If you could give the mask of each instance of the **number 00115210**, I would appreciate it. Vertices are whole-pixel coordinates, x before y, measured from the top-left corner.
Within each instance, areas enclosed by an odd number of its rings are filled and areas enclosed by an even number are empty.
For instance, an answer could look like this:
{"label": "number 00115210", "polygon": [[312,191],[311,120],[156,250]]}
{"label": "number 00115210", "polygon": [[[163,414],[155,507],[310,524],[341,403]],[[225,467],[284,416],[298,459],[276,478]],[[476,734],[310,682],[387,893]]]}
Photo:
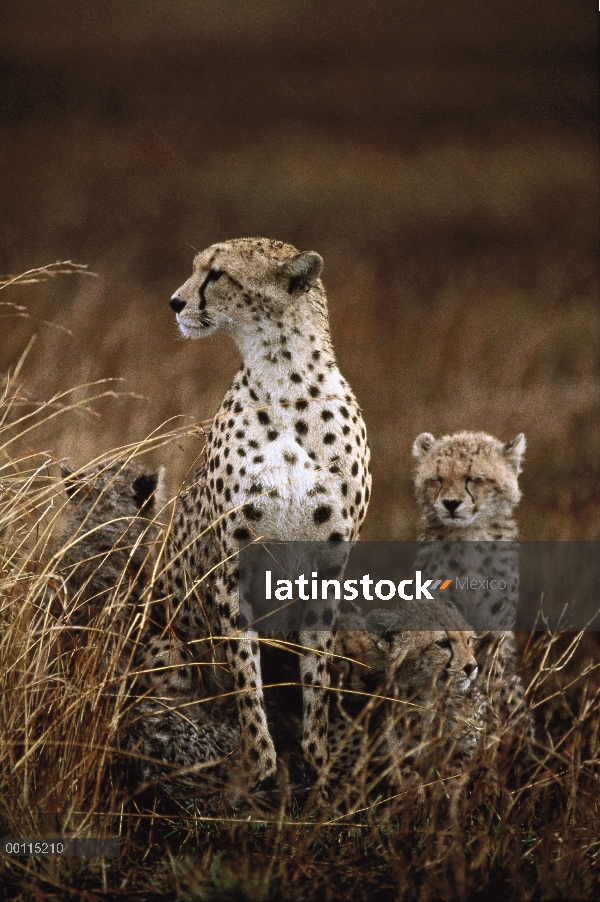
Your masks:
{"label": "number 00115210", "polygon": [[118,837],[100,838],[56,837],[45,839],[26,839],[6,838],[0,840],[0,856],[28,856],[32,855],[47,856],[69,856],[76,857],[80,856],[91,857],[99,856],[118,857],[120,853],[120,841]]}

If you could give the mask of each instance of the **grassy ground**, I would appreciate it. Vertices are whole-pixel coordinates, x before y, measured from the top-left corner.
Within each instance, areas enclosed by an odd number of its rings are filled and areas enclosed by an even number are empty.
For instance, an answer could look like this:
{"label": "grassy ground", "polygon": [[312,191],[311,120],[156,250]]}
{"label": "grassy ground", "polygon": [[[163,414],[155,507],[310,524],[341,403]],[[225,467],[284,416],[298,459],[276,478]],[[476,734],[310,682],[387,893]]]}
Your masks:
{"label": "grassy ground", "polygon": [[[1,802],[3,835],[68,831],[122,833],[124,854],[119,862],[12,862],[4,867],[5,893],[19,899],[102,898],[308,899],[313,898],[495,898],[490,887],[510,898],[589,898],[597,870],[598,708],[592,689],[583,690],[586,653],[572,659],[568,680],[578,677],[561,747],[545,753],[542,771],[515,784],[514,765],[501,758],[480,760],[456,793],[439,783],[403,800],[393,823],[318,827],[288,812],[279,826],[196,821],[184,810],[161,819],[122,801],[109,750],[122,709],[105,687],[102,639],[91,655],[62,655],[59,636],[39,610],[39,591],[51,578],[52,539],[60,522],[56,460],[68,457],[76,467],[125,446],[138,447],[156,429],[178,435],[142,444],[146,461],[166,465],[172,495],[203,449],[198,423],[209,422],[237,365],[237,352],[222,338],[187,344],[178,336],[167,300],[189,273],[194,250],[224,238],[262,234],[322,253],[337,357],[365,412],[374,463],[374,490],[363,536],[372,539],[413,539],[416,533],[409,447],[419,431],[484,430],[506,440],[522,430],[528,441],[519,522],[523,539],[600,539],[600,354],[596,22],[585,3],[451,2],[430,15],[410,4],[252,4],[179,4],[178,16],[166,16],[160,3],[99,4],[83,13],[78,3],[45,1],[37,5],[14,3],[0,42],[0,188],[3,228],[0,270],[6,277],[68,257],[89,268],[32,282],[22,278],[0,290],[0,372],[7,376],[1,424],[2,674]],[[547,673],[531,690],[538,702],[551,691]]]}
{"label": "grassy ground", "polygon": [[[590,899],[598,879],[598,768],[600,761],[600,689],[595,635],[542,635],[522,649],[523,677],[538,726],[538,740],[533,751],[524,736],[522,723],[503,728],[498,740],[484,741],[470,762],[457,766],[431,743],[423,753],[430,756],[417,781],[389,794],[363,792],[345,817],[331,806],[293,796],[267,806],[241,794],[208,809],[201,802],[167,800],[129,792],[119,740],[132,705],[131,686],[121,668],[125,638],[115,630],[115,612],[125,590],[116,591],[89,621],[73,628],[72,609],[81,602],[61,590],[65,495],[63,482],[49,471],[47,454],[15,454],[15,436],[25,439],[27,427],[52,416],[56,408],[23,407],[15,385],[6,387],[0,440],[4,458],[0,472],[1,587],[0,696],[0,831],[10,837],[121,836],[120,859],[3,859],[2,868],[3,899],[153,900],[161,898],[233,900],[494,899],[499,891],[515,899]],[[127,457],[139,457],[158,443],[165,450],[188,438],[184,429],[130,447]],[[61,413],[68,421],[76,412],[63,407]]]}

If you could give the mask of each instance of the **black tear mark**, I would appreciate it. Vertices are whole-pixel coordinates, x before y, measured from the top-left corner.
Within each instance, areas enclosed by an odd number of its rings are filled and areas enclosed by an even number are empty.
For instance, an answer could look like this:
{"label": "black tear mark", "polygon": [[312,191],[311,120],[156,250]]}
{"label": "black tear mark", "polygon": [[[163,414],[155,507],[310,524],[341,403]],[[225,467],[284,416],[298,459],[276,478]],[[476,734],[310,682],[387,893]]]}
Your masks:
{"label": "black tear mark", "polygon": [[206,306],[205,290],[208,285],[218,281],[224,273],[219,270],[210,270],[200,288],[199,293],[200,297],[199,310],[204,310]]}

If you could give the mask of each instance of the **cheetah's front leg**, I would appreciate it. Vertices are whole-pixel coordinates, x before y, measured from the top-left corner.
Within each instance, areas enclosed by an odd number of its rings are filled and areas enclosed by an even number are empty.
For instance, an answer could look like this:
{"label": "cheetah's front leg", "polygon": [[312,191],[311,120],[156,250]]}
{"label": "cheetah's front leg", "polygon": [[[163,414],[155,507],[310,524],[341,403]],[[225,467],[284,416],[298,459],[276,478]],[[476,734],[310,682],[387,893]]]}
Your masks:
{"label": "cheetah's front leg", "polygon": [[262,684],[259,645],[256,632],[238,628],[239,596],[237,589],[228,590],[220,579],[216,579],[214,587],[221,635],[227,638],[226,655],[238,691],[237,702],[241,736],[243,768],[252,786],[276,774],[276,753],[267,722]]}
{"label": "cheetah's front leg", "polygon": [[306,759],[319,774],[328,761],[328,727],[329,723],[327,690],[330,684],[330,678],[328,664],[328,655],[333,649],[333,633],[320,631],[318,632],[300,632],[300,642],[309,651],[300,659],[300,670],[303,689],[303,728],[302,749]]}

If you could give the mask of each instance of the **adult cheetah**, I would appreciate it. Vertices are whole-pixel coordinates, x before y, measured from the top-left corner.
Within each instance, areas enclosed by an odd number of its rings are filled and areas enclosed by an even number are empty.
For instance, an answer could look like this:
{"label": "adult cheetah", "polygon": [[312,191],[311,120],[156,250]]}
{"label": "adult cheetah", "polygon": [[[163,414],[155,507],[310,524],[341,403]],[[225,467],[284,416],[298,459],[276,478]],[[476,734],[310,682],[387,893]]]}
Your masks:
{"label": "adult cheetah", "polygon": [[[168,590],[174,594],[176,629],[191,640],[206,633],[206,616],[215,635],[227,637],[226,654],[237,688],[244,768],[252,784],[275,775],[276,756],[265,713],[257,635],[238,620],[240,612],[237,554],[240,542],[257,538],[280,541],[356,540],[367,510],[371,485],[366,427],[354,395],[339,371],[332,347],[325,291],[320,277],[324,261],[316,252],[300,253],[290,245],[266,239],[239,239],[216,244],[196,256],[192,275],[169,300],[184,336],[196,339],[220,330],[229,334],[239,348],[243,361],[216,415],[206,443],[206,455],[193,484],[181,497],[175,511],[172,554],[168,572]],[[300,633],[300,641],[309,651],[299,660],[303,690],[303,753],[318,772],[327,761],[327,721],[328,654],[333,650],[336,610],[326,609],[320,621]]]}

